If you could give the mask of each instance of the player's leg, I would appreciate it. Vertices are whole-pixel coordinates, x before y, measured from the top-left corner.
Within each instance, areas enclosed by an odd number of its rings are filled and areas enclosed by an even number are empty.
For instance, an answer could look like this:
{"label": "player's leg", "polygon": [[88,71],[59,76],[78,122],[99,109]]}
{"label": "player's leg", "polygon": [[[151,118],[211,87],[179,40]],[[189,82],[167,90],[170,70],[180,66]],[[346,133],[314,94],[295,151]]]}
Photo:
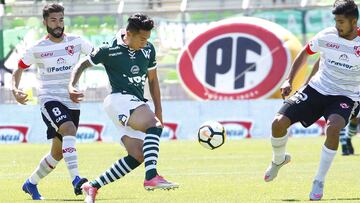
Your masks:
{"label": "player's leg", "polygon": [[316,97],[318,93],[309,86],[304,89],[296,93],[284,102],[284,104],[275,118],[272,124],[272,132],[271,141],[273,154],[273,158],[271,163],[265,172],[264,179],[267,182],[272,181],[277,175],[280,168],[284,165],[290,162],[291,158],[290,154],[286,154],[286,145],[288,138],[287,133],[287,129],[294,123],[300,121],[304,127],[308,127],[317,120],[321,116],[322,112],[320,107],[315,109],[313,106],[316,104]]}
{"label": "player's leg", "polygon": [[143,139],[132,138],[124,134],[121,139],[123,144],[128,152],[127,156],[123,157],[117,161],[107,170],[101,175],[94,180],[86,183],[82,187],[82,188],[86,195],[85,202],[92,203],[90,202],[95,202],[96,195],[98,190],[103,186],[110,183],[122,178],[140,165],[143,161],[143,151],[142,153]]}
{"label": "player's leg", "polygon": [[42,112],[46,118],[50,121],[52,126],[55,128],[56,132],[62,136],[62,154],[65,163],[68,169],[72,182],[74,189],[74,193],[77,195],[81,194],[81,190],[80,188],[81,184],[87,181],[85,178],[80,178],[78,170],[78,159],[76,147],[76,137],[77,125],[79,120],[80,110],[71,110],[61,103],[56,101],[52,101],[45,103],[44,108],[42,108]]}
{"label": "player's leg", "polygon": [[48,139],[52,139],[52,144],[50,152],[42,158],[38,166],[37,167],[23,185],[22,190],[23,188],[23,191],[31,195],[32,199],[36,200],[43,199],[37,188],[37,185],[41,179],[48,175],[49,173],[53,171],[58,163],[62,158],[62,150],[61,148],[62,144],[61,139],[61,135],[57,133],[55,129],[51,126],[50,122],[42,113],[42,116],[43,120],[48,127],[47,132],[47,137]]}
{"label": "player's leg", "polygon": [[[352,118],[348,126],[348,135],[346,140],[346,144],[348,149],[348,151],[350,155],[354,154],[354,149],[351,141],[352,137],[356,135],[357,133],[357,129],[359,121],[359,118]],[[358,106],[357,110],[359,108]]]}
{"label": "player's leg", "polygon": [[325,132],[326,138],[325,142],[322,148],[319,167],[316,175],[314,179],[312,189],[309,196],[310,200],[319,200],[323,197],[323,193],[325,178],[327,173],[330,168],[336,154],[339,143],[339,136],[340,130],[346,126],[347,122],[350,118],[355,104],[352,100],[346,97],[341,97],[329,96],[326,100],[328,102],[327,106],[325,110],[324,116],[326,120]]}
{"label": "player's leg", "polygon": [[156,188],[164,189],[168,189],[177,188],[178,184],[167,181],[161,176],[157,172],[157,163],[159,152],[159,147],[160,137],[162,132],[162,128],[161,124],[156,117],[153,111],[149,107],[149,106],[145,104],[140,106],[139,106],[132,112],[127,124],[132,128],[146,133],[143,146],[144,161],[145,169],[145,178],[144,185],[145,189],[149,190],[158,189]]}
{"label": "player's leg", "polygon": [[345,156],[350,154],[349,151],[347,143],[348,138],[346,130],[346,128],[344,128],[340,130],[339,137],[339,141],[341,145],[342,152],[342,156],[343,155]]}

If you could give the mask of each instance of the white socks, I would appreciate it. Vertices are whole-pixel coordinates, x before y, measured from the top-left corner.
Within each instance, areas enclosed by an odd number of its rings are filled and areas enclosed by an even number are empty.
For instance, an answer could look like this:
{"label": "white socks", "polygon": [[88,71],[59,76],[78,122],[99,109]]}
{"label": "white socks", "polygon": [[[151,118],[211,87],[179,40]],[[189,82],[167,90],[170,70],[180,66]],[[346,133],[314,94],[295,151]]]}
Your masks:
{"label": "white socks", "polygon": [[317,180],[321,182],[324,182],[325,177],[332,163],[337,151],[329,149],[324,145],[323,145],[319,167],[317,174],[315,177],[315,180]]}
{"label": "white socks", "polygon": [[75,177],[79,175],[78,172],[78,165],[77,152],[75,147],[76,141],[76,137],[74,136],[63,136],[62,149],[63,157],[69,172],[72,179],[73,181]]}
{"label": "white socks", "polygon": [[40,162],[38,166],[29,178],[30,183],[35,184],[35,185],[39,183],[38,182],[52,171],[53,171],[56,166],[58,163],[58,161],[53,158],[50,153],[46,155],[45,155],[41,161]]}
{"label": "white socks", "polygon": [[285,136],[278,138],[274,138],[276,137],[271,136],[271,141],[273,153],[273,160],[272,158],[273,163],[277,164],[277,165],[282,163],[285,159],[285,155],[286,145],[288,139],[288,135],[285,135]]}

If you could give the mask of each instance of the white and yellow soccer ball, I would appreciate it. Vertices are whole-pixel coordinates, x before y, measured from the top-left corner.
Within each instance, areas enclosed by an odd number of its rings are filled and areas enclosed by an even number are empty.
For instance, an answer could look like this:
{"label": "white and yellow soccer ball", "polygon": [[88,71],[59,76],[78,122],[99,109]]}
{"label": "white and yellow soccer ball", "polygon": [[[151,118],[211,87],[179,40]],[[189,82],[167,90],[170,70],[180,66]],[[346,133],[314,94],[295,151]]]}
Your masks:
{"label": "white and yellow soccer ball", "polygon": [[226,136],[226,132],[224,127],[223,126],[223,125],[218,122],[214,121],[205,121],[200,127],[198,131],[198,140],[201,145],[206,148],[211,150],[215,149],[219,147],[225,143]]}

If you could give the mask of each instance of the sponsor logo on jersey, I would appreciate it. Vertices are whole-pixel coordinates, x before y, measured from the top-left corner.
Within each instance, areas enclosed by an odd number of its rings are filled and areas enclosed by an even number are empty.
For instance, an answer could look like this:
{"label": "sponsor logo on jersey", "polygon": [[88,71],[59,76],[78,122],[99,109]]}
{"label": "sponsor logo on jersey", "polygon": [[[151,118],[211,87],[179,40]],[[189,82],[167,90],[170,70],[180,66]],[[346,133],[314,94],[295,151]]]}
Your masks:
{"label": "sponsor logo on jersey", "polygon": [[145,58],[150,59],[150,57],[151,49],[148,50],[142,49],[141,50]]}
{"label": "sponsor logo on jersey", "polygon": [[293,137],[314,137],[319,136],[324,134],[324,129],[326,122],[324,119],[320,119],[310,126],[306,128],[301,125],[301,123],[296,123],[291,126],[289,130],[289,135]]}
{"label": "sponsor logo on jersey", "polygon": [[22,143],[26,143],[27,141],[27,136],[29,129],[27,126],[22,126],[13,125],[9,126],[0,126],[0,145],[1,143],[5,144]]}
{"label": "sponsor logo on jersey", "polygon": [[177,139],[176,134],[178,128],[178,124],[176,123],[164,123],[164,127],[160,138],[163,140],[175,140]]}
{"label": "sponsor logo on jersey", "polygon": [[114,57],[115,56],[122,55],[122,52],[113,52],[115,53],[110,53],[109,56]]}
{"label": "sponsor logo on jersey", "polygon": [[72,56],[74,53],[74,45],[70,45],[66,47],[65,46],[65,50],[67,51],[67,54]]}
{"label": "sponsor logo on jersey", "polygon": [[346,61],[348,62],[349,61],[349,57],[345,54],[341,54],[339,58],[339,60]]}
{"label": "sponsor logo on jersey", "polygon": [[40,57],[50,57],[54,55],[54,53],[52,52],[44,52],[46,53],[42,53],[41,52]]}
{"label": "sponsor logo on jersey", "polygon": [[60,57],[60,58],[57,59],[57,64],[65,64],[66,63],[65,59]]}
{"label": "sponsor logo on jersey", "polygon": [[236,19],[220,22],[203,32],[191,41],[188,45],[184,47],[179,57],[177,69],[182,83],[191,95],[200,100],[215,100],[252,99],[265,98],[271,95],[276,91],[286,75],[287,70],[290,68],[291,60],[290,49],[284,43],[277,33],[276,29],[268,29],[277,25],[261,19],[253,18],[238,18]]}
{"label": "sponsor logo on jersey", "polygon": [[247,138],[251,138],[251,131],[253,124],[253,122],[251,121],[222,121],[218,122],[221,123],[224,127],[226,131],[226,134],[227,138],[232,139],[238,139]]}
{"label": "sponsor logo on jersey", "polygon": [[354,52],[357,57],[359,57],[360,55],[360,46],[354,46]]}
{"label": "sponsor logo on jersey", "polygon": [[98,141],[102,141],[102,134],[104,127],[104,125],[100,124],[79,124],[79,125],[76,136],[77,140],[77,142],[86,143],[88,143]]}
{"label": "sponsor logo on jersey", "polygon": [[130,70],[132,74],[138,74],[140,70],[139,66],[135,65],[133,66],[132,66]]}
{"label": "sponsor logo on jersey", "polygon": [[348,69],[352,69],[353,67],[353,66],[346,63],[339,62],[334,60],[328,59],[327,58],[327,62],[331,65],[334,65],[340,67],[342,67]]}
{"label": "sponsor logo on jersey", "polygon": [[59,67],[53,67],[47,68],[47,72],[51,73],[54,72],[68,71],[69,70],[73,67],[71,66],[63,66]]}
{"label": "sponsor logo on jersey", "polygon": [[327,47],[333,49],[339,49],[340,47],[340,45],[335,43],[328,42],[324,45]]}

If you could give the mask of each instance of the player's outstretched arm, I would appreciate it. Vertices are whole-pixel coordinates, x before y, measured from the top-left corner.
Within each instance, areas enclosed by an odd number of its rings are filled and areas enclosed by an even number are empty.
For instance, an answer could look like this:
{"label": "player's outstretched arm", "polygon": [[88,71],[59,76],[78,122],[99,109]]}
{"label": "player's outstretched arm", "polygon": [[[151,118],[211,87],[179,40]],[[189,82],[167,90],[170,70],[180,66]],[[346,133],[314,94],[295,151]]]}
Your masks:
{"label": "player's outstretched arm", "polygon": [[82,73],[85,69],[92,66],[92,65],[86,57],[85,59],[83,59],[75,65],[74,69],[73,69],[68,87],[70,98],[73,102],[78,103],[83,100],[84,94],[75,88],[75,86],[79,80]]}
{"label": "player's outstretched arm", "polygon": [[21,104],[26,105],[26,103],[28,100],[27,96],[29,96],[26,93],[19,89],[18,88],[21,78],[22,74],[24,70],[23,68],[19,68],[15,70],[12,75],[12,92],[17,102]]}
{"label": "player's outstretched arm", "polygon": [[287,78],[284,82],[280,89],[281,93],[281,94],[283,98],[289,95],[292,90],[292,83],[298,71],[305,63],[307,59],[308,53],[307,55],[306,45],[298,54],[295,59],[293,64],[292,64],[290,72]]}
{"label": "player's outstretched arm", "polygon": [[160,90],[159,83],[157,75],[157,68],[148,71],[148,77],[149,89],[153,102],[154,102],[155,112],[156,117],[160,120],[161,124],[163,124],[162,113],[161,99],[161,95]]}

